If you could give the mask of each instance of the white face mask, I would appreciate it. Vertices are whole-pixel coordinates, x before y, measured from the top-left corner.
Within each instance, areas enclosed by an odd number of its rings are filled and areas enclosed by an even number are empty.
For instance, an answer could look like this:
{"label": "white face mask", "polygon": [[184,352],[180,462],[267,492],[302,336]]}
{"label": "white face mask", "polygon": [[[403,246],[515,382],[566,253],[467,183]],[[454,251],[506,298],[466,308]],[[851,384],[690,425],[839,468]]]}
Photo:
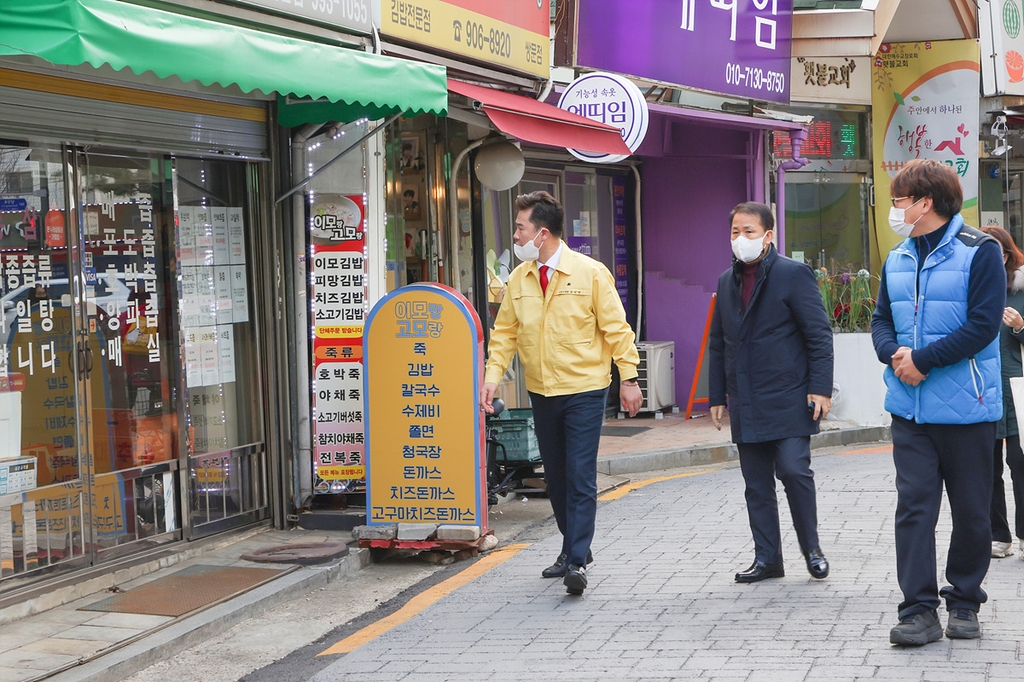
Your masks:
{"label": "white face mask", "polygon": [[513,249],[516,257],[525,262],[535,261],[539,259],[540,249],[535,243],[536,237],[533,240],[528,241],[523,245],[513,244]]}
{"label": "white face mask", "polygon": [[[923,217],[924,213],[913,223],[905,223],[905,209],[893,206],[890,210],[889,217],[889,223],[892,230],[901,237],[908,238],[919,220]],[[912,207],[921,201],[923,197],[912,204],[908,208]]]}
{"label": "white face mask", "polygon": [[751,238],[747,238],[743,236],[739,236],[731,241],[732,250],[736,258],[741,262],[748,263],[753,261],[760,257],[765,248],[764,237]]}

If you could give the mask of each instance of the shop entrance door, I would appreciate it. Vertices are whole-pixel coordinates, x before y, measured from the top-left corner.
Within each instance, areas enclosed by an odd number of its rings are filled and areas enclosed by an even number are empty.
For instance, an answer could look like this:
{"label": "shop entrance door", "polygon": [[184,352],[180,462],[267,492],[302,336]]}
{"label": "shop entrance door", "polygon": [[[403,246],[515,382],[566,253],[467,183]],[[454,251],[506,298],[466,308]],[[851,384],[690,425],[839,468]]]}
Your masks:
{"label": "shop entrance door", "polygon": [[181,536],[176,503],[177,473],[173,362],[177,349],[169,342],[165,198],[161,192],[164,160],[148,155],[78,150],[47,143],[0,144],[0,291],[4,305],[0,328],[0,412],[5,416],[0,458],[0,593],[15,588],[49,568],[97,563]]}

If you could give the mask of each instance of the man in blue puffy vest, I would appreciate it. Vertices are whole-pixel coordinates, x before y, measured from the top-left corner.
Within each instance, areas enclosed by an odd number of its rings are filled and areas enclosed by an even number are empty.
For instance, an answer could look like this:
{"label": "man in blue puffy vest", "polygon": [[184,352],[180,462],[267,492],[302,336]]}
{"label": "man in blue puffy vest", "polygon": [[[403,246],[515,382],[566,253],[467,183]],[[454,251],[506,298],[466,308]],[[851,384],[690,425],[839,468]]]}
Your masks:
{"label": "man in blue puffy vest", "polygon": [[[877,305],[872,321],[872,338],[878,358],[888,367],[883,371],[887,388],[885,407],[892,415],[892,439],[898,497],[895,525],[898,582],[905,598],[899,607],[899,623],[890,630],[891,644],[921,645],[941,639],[943,632],[936,613],[942,597],[949,613],[946,637],[972,639],[982,636],[976,613],[988,597],[980,586],[988,570],[991,550],[990,506],[995,429],[1002,412],[1001,378],[998,333],[1005,301],[1006,279],[1000,244],[962,221],[962,191],[957,173],[948,165],[932,160],[915,160],[906,164],[891,181],[890,227],[905,239],[889,253],[883,269]],[[949,585],[937,590],[935,533],[944,483],[954,524],[944,572]]]}

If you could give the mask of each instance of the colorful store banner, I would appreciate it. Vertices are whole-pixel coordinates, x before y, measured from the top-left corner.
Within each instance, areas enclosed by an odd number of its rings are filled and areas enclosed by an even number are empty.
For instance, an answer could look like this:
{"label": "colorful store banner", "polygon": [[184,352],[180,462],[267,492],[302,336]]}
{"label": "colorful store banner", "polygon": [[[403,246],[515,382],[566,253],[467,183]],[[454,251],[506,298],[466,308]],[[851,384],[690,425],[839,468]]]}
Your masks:
{"label": "colorful store banner", "polygon": [[371,525],[405,522],[480,526],[482,532],[487,532],[487,499],[483,417],[477,394],[482,383],[483,332],[480,320],[468,300],[453,289],[440,284],[422,283],[399,288],[378,301],[370,312],[364,341],[367,446],[369,453],[367,487],[367,523]]}
{"label": "colorful store banner", "polygon": [[578,4],[575,65],[673,84],[756,99],[788,103],[790,94],[790,68],[793,0],[627,0],[587,0]]}
{"label": "colorful store banner", "polygon": [[872,69],[873,101],[872,114],[876,220],[879,251],[882,257],[901,239],[887,228],[890,200],[889,180],[911,159],[933,159],[951,165],[960,177],[964,198],[962,213],[966,224],[978,226],[979,50],[976,40],[883,44],[875,58]]}
{"label": "colorful store banner", "polygon": [[1024,32],[1021,27],[1024,16],[1024,0],[981,0],[978,4],[980,37],[985,57],[981,61],[983,96],[1008,95],[1024,95]]}
{"label": "colorful store banner", "polygon": [[365,464],[362,341],[365,312],[365,213],[362,195],[317,194],[311,209],[310,227],[313,334],[314,479],[314,492],[320,494],[331,493],[332,481],[361,480],[365,477]]}
{"label": "colorful store banner", "polygon": [[483,62],[544,77],[549,77],[550,7],[548,0],[504,0],[498,3],[491,0],[380,0],[380,33]]}

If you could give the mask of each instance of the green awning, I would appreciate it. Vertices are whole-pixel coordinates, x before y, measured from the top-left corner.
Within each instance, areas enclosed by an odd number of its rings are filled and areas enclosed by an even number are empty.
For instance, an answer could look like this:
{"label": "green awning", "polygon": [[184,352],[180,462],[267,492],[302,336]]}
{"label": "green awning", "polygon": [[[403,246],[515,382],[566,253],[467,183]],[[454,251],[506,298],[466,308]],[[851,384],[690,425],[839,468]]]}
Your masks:
{"label": "green awning", "polygon": [[163,79],[172,76],[206,85],[236,85],[246,92],[278,93],[281,102],[280,121],[286,126],[365,117],[374,119],[397,113],[411,115],[428,112],[443,115],[448,111],[445,68],[304,40],[116,0],[2,0],[0,10],[0,56],[34,56],[58,65],[109,65],[116,70],[127,68],[139,75],[148,71]]}

